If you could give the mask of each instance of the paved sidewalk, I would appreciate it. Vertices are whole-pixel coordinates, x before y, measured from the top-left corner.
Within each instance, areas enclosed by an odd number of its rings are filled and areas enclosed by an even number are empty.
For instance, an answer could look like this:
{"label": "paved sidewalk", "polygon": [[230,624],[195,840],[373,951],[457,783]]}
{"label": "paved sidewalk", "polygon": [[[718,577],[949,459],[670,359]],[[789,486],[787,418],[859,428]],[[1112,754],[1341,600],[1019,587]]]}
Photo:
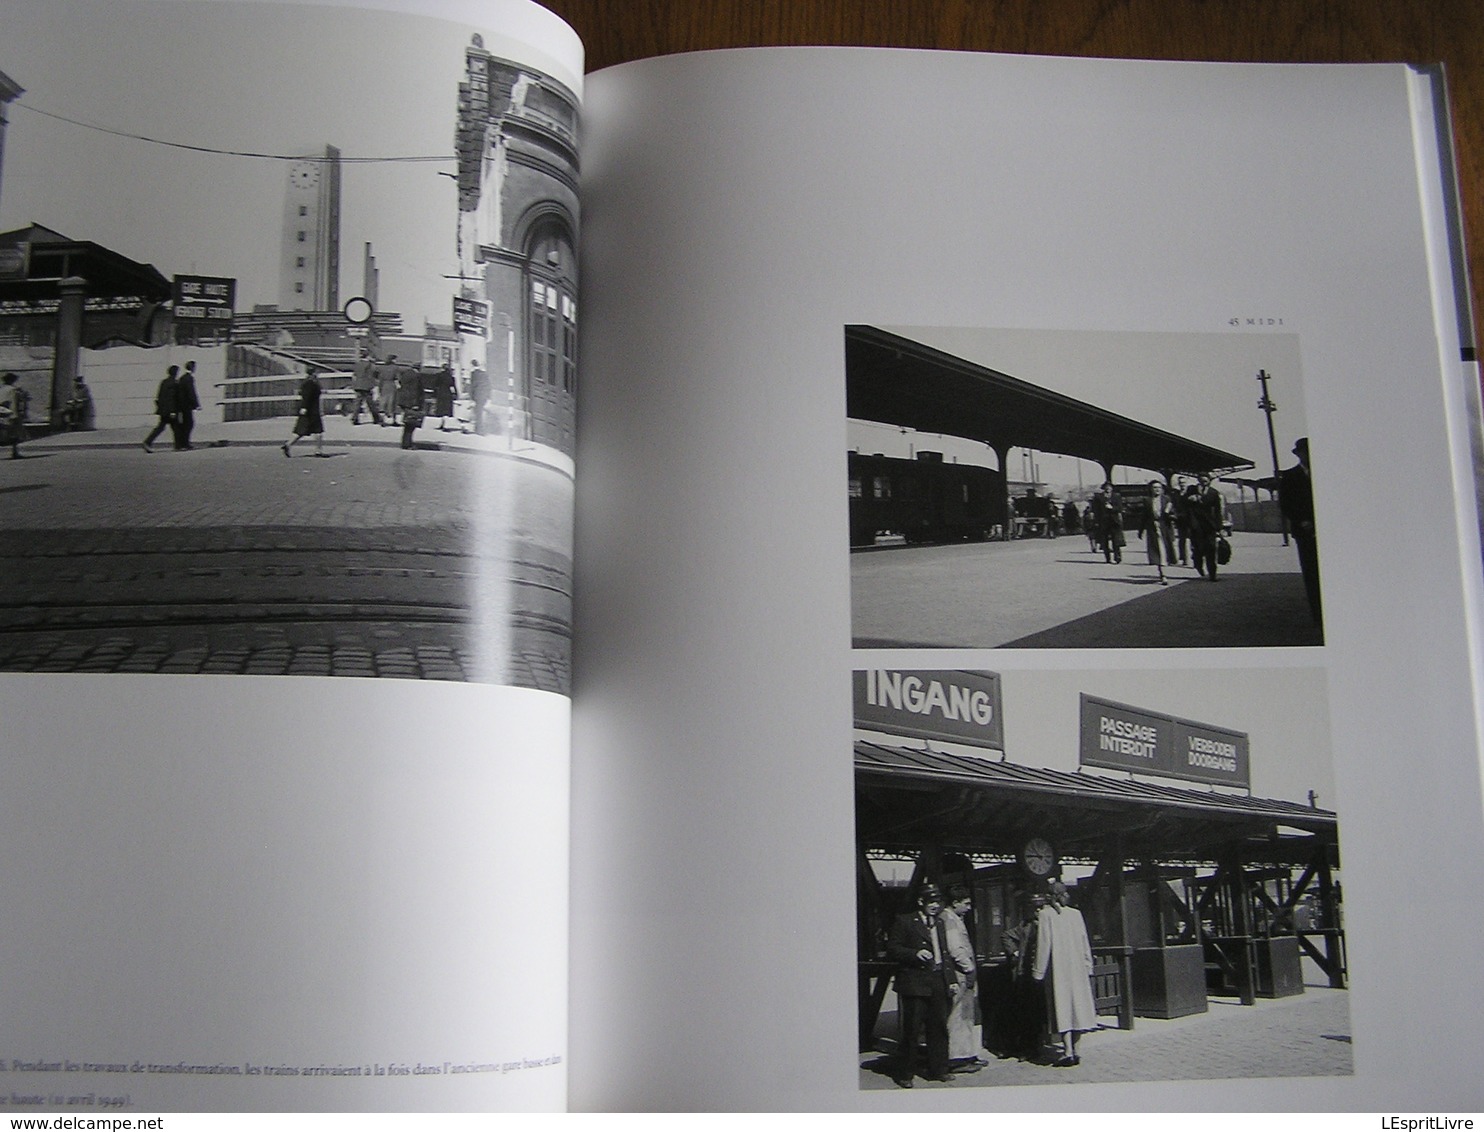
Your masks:
{"label": "paved sidewalk", "polygon": [[[1348,1075],[1353,1071],[1348,992],[1310,985],[1302,995],[1281,999],[1260,999],[1253,1006],[1242,1006],[1229,999],[1212,999],[1207,1013],[1170,1020],[1138,1018],[1129,1032],[1109,1027],[1082,1036],[1079,1045],[1080,1065],[1066,1069],[985,1054],[989,1064],[976,1073],[956,1075],[948,1084],[917,1079],[916,1089],[956,1089],[1003,1085]],[[862,1056],[861,1089],[897,1089],[891,1077],[892,1060],[879,1052]],[[894,1033],[895,1018],[883,1016],[882,1032]]]}
{"label": "paved sidewalk", "polygon": [[[447,431],[426,424],[413,434],[416,450],[475,453],[543,464],[571,476],[575,473],[573,458],[555,449],[526,440],[468,433],[451,427]],[[237,445],[278,447],[291,437],[292,418],[272,418],[263,420],[215,424],[198,422],[192,437],[194,450]],[[135,428],[55,433],[28,441],[22,447],[23,456],[70,450],[140,449],[149,429]],[[357,426],[341,415],[326,415],[323,445],[326,453],[362,446],[400,449],[401,427],[379,426],[368,420]],[[294,459],[312,455],[315,450],[313,437],[300,440],[293,450]],[[167,433],[156,444],[153,456],[175,456]]]}

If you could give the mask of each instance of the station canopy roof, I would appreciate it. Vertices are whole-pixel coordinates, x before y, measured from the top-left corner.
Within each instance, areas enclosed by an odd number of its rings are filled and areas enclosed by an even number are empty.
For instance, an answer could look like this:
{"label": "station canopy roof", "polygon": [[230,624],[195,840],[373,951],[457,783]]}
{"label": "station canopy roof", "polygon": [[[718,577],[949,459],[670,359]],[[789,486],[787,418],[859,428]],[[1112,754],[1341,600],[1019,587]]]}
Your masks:
{"label": "station canopy roof", "polygon": [[1032,837],[1046,837],[1061,857],[1101,859],[1120,835],[1124,859],[1146,858],[1157,861],[1214,861],[1237,846],[1246,862],[1295,865],[1309,864],[1318,845],[1337,853],[1336,814],[1300,803],[1156,784],[1147,781],[1051,770],[981,757],[855,741],[857,836],[864,849],[911,852],[925,845],[1011,857]]}
{"label": "station canopy roof", "polygon": [[0,300],[44,300],[57,298],[60,279],[79,276],[87,281],[85,293],[88,298],[136,298],[151,302],[162,302],[172,296],[172,284],[154,266],[135,261],[90,241],[76,241],[43,226],[34,224],[26,228],[0,233]]}
{"label": "station canopy roof", "polygon": [[855,325],[846,327],[847,415],[851,418],[982,441],[998,452],[1017,447],[1088,459],[1108,468],[1117,466],[1186,473],[1229,471],[1253,467],[1252,461],[1037,386],[876,327]]}

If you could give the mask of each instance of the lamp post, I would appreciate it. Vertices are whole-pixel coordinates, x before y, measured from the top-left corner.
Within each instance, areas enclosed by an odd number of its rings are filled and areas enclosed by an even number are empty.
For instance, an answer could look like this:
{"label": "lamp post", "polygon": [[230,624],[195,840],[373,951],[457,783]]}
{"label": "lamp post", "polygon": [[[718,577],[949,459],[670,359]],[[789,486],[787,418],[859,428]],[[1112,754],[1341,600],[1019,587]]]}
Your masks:
{"label": "lamp post", "polygon": [[[1265,414],[1273,472],[1273,479],[1276,486],[1279,480],[1278,460],[1273,422],[1273,415],[1277,409],[1277,404],[1269,397],[1268,384],[1270,377],[1265,370],[1260,370],[1257,375],[1262,391],[1258,406]],[[1280,525],[1282,532],[1284,546],[1289,545],[1289,536],[1287,524],[1280,516]]]}

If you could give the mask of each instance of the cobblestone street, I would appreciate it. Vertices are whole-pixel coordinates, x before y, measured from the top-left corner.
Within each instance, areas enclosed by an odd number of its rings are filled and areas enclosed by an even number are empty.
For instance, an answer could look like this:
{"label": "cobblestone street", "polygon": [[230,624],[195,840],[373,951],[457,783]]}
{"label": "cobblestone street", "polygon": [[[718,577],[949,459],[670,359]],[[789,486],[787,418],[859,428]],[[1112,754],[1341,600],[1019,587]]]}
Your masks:
{"label": "cobblestone street", "polygon": [[0,462],[0,669],[16,671],[175,672],[323,675],[488,681],[566,692],[570,682],[570,469],[514,456],[482,438],[450,434],[409,453],[394,445],[395,433],[333,420],[322,459],[301,448],[287,461],[276,449],[277,422],[216,426],[217,442],[188,452],[142,452],[134,438],[103,433],[62,435],[26,445],[26,459]]}

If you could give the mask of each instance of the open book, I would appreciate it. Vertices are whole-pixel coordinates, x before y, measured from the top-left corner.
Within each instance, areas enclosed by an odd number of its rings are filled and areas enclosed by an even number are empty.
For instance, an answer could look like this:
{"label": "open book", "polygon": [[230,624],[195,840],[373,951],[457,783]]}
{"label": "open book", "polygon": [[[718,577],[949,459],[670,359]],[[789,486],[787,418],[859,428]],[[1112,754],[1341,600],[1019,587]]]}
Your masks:
{"label": "open book", "polygon": [[6,0],[0,22],[0,372],[0,1109],[61,1111],[885,1108],[1476,1109],[1484,815],[1480,787],[1478,392],[1440,75],[1404,67],[1149,63],[842,49],[763,50],[666,57],[583,76],[581,43],[555,16],[516,0],[392,6]]}

